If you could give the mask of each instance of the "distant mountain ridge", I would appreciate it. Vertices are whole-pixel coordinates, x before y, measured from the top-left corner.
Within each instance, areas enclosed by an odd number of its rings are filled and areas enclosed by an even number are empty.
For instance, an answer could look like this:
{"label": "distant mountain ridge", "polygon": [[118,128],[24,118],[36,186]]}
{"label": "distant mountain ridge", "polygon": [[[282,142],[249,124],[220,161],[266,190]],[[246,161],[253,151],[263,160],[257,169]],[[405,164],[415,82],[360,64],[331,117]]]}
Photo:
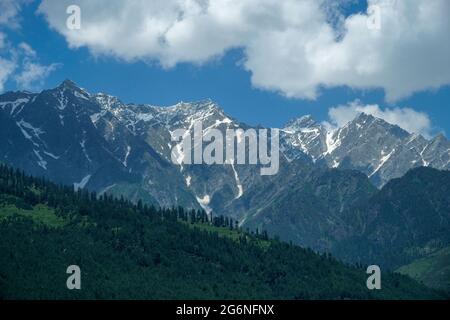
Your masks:
{"label": "distant mountain ridge", "polygon": [[[230,128],[253,128],[229,116],[213,101],[208,100],[165,107],[143,104],[126,104],[116,97],[103,93],[91,94],[68,79],[56,88],[38,93],[11,92],[0,95],[0,161],[37,176],[43,176],[56,182],[96,191],[100,194],[107,193],[162,207],[182,206],[186,208],[203,209],[211,214],[228,216],[238,221],[241,227],[264,230],[285,240],[323,251],[341,252],[346,240],[362,236],[366,241],[373,235],[361,231],[362,226],[369,226],[370,217],[357,210],[372,210],[373,198],[388,191],[392,179],[400,178],[410,170],[422,166],[445,170],[450,169],[450,143],[442,134],[429,140],[369,115],[362,113],[343,127],[332,131],[309,116],[293,119],[280,131],[280,169],[278,175],[261,177],[258,165],[176,165],[171,162],[171,150],[175,146],[171,139],[172,132],[180,127],[192,131],[195,121],[202,121],[204,128],[214,128],[223,132]],[[351,260],[379,259],[380,255],[365,255],[356,248],[348,246],[349,253],[340,257]],[[421,255],[403,255],[401,260],[390,265],[397,266]],[[447,243],[447,239],[437,236],[442,242],[432,248],[437,250]],[[411,224],[412,232],[421,232],[422,225]],[[360,243],[372,248],[374,243],[362,241]],[[409,211],[399,208],[398,212],[408,215]],[[446,223],[438,225],[446,230]],[[436,236],[434,228],[429,236]],[[441,195],[441,201],[445,202],[445,195]],[[420,242],[420,249],[427,245]],[[402,250],[408,247],[401,243]]]}
{"label": "distant mountain ridge", "polygon": [[[191,103],[182,103],[166,108],[150,105],[125,104],[115,97],[103,93],[92,94],[77,86],[69,79],[56,88],[36,94],[17,92],[0,95],[1,124],[3,128],[12,128],[0,134],[0,140],[5,142],[0,147],[0,158],[6,163],[23,169],[37,176],[44,176],[61,183],[72,184],[78,188],[88,187],[101,193],[106,192],[124,195],[131,199],[140,199],[161,206],[172,206],[181,205],[188,208],[199,208],[220,213],[230,204],[241,197],[250,186],[260,181],[258,166],[250,165],[197,166],[174,165],[171,160],[171,151],[175,144],[171,142],[171,135],[174,130],[182,128],[192,130],[195,121],[202,121],[205,129],[212,128],[224,131],[229,128],[250,128],[226,115],[221,108],[210,100]],[[306,163],[311,162],[306,156],[299,162]],[[288,167],[288,162],[282,158],[283,163]]]}
{"label": "distant mountain ridge", "polygon": [[[450,170],[450,141],[441,133],[429,141],[420,135],[408,132],[395,125],[390,124],[383,120],[361,112],[356,118],[340,128],[331,131],[325,126],[314,121],[310,115],[289,122],[283,129],[286,148],[295,148],[310,156],[315,161],[323,161],[331,168],[351,169],[360,171],[367,175],[376,186],[381,187],[391,179],[401,177],[409,170],[421,166],[427,166],[442,170]],[[291,150],[290,154],[295,158],[295,152]]]}
{"label": "distant mountain ridge", "polygon": [[[149,153],[155,162],[164,163],[171,168],[170,151],[173,146],[170,141],[170,133],[176,128],[190,128],[195,121],[202,120],[208,126],[223,130],[227,128],[250,127],[226,115],[221,108],[210,100],[193,103],[180,103],[171,107],[161,107],[150,105],[125,104],[115,97],[103,93],[91,94],[67,79],[57,88],[38,93],[22,92],[10,92],[0,95],[0,119],[3,130],[0,135],[5,144],[0,150],[0,159],[23,168],[34,174],[48,176],[54,180],[58,180],[65,176],[62,182],[75,184],[80,187],[88,185],[97,190],[102,188],[111,190],[113,184],[106,185],[94,178],[99,165],[108,172],[107,167],[117,172],[126,171],[133,173],[139,165],[134,162],[142,156],[142,149]],[[381,187],[390,180],[401,176],[413,167],[428,166],[439,169],[450,169],[450,143],[442,134],[429,141],[417,134],[411,134],[396,126],[366,114],[361,114],[343,127],[331,131],[310,116],[305,116],[291,121],[282,129],[281,146],[285,160],[289,162],[300,159],[304,163],[310,161],[336,168],[358,170],[367,175],[376,186]],[[235,196],[242,195],[244,186],[239,176],[240,166],[229,168],[237,179],[227,184]],[[214,190],[203,184],[195,192],[197,198],[213,197]],[[190,175],[187,168],[183,175],[186,187],[196,188],[195,177]],[[162,205],[176,204],[174,200],[161,195],[155,195],[153,200]],[[56,163],[64,163],[65,159],[76,160],[77,164],[61,174],[62,167]],[[22,150],[17,154],[17,145],[25,147],[26,157]],[[192,200],[180,195],[185,203],[192,205]]]}

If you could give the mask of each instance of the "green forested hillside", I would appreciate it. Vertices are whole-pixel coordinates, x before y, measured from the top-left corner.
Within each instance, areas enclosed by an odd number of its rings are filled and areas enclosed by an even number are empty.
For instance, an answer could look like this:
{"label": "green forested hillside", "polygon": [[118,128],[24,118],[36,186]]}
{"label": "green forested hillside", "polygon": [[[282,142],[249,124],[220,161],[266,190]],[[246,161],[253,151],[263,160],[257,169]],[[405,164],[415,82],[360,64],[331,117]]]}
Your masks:
{"label": "green forested hillside", "polygon": [[[388,273],[382,273],[382,290],[370,291],[366,288],[366,268],[346,266],[327,255],[319,255],[309,250],[268,239],[263,235],[250,235],[236,229],[233,221],[216,217],[213,224],[207,222],[204,212],[187,212],[181,209],[161,210],[104,195],[100,197],[86,191],[74,192],[71,187],[58,186],[41,179],[32,178],[4,166],[0,166],[0,298],[51,299],[117,299],[201,299],[345,299],[414,299],[443,298],[441,294],[425,287],[403,275]],[[66,268],[70,265],[80,265],[82,290],[67,290],[66,285]]]}

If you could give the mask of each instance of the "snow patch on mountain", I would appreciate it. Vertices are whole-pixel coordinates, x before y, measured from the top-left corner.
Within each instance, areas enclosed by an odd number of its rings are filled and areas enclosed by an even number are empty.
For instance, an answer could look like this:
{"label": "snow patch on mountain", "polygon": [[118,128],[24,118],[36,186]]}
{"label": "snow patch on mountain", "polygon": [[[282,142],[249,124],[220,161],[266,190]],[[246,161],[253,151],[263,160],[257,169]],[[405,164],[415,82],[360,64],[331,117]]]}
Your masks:
{"label": "snow patch on mountain", "polygon": [[127,148],[126,152],[125,157],[122,163],[125,166],[123,167],[127,167],[127,164],[128,158],[131,152],[131,147],[129,146],[127,146]]}
{"label": "snow patch on mountain", "polygon": [[186,184],[186,186],[189,187],[191,186],[191,181],[192,177],[189,175],[185,178]]}
{"label": "snow patch on mountain", "polygon": [[323,156],[333,153],[333,151],[337,149],[341,144],[341,139],[340,141],[339,136],[340,132],[339,131],[336,138],[334,138],[335,132],[333,129],[332,131],[328,131],[326,134],[326,151],[324,154],[323,152]]}
{"label": "snow patch on mountain", "polygon": [[369,176],[370,177],[371,177],[380,170],[383,166],[391,157],[394,153],[395,153],[396,149],[394,149],[388,154],[386,156],[384,151],[382,151],[381,156],[382,156],[379,162],[379,164],[375,169]]}
{"label": "snow patch on mountain", "polygon": [[35,154],[38,159],[38,162],[37,162],[39,166],[43,168],[45,170],[47,170],[47,161],[45,161],[38,150],[33,149],[34,154]]}
{"label": "snow patch on mountain", "polygon": [[90,158],[86,149],[86,138],[84,138],[80,143],[80,145],[82,149],[84,155],[89,162],[92,162],[91,158]]}
{"label": "snow patch on mountain", "polygon": [[85,188],[85,187],[89,181],[92,176],[92,175],[88,174],[90,175],[85,176],[79,183],[74,183],[74,188],[76,192],[77,190]]}
{"label": "snow patch on mountain", "polygon": [[55,98],[57,99],[58,103],[57,108],[61,111],[65,110],[67,106],[68,101],[68,97],[64,94],[65,89],[64,89],[57,91]]}
{"label": "snow patch on mountain", "polygon": [[205,211],[208,214],[210,214],[212,211],[211,207],[209,207],[210,201],[211,200],[209,195],[204,195],[202,198],[198,197],[196,197],[197,200],[200,205]]}
{"label": "snow patch on mountain", "polygon": [[27,103],[31,100],[28,98],[20,98],[13,101],[0,102],[0,108],[4,109],[3,110],[7,107],[5,106],[11,106],[10,115],[13,115],[18,107],[22,107],[21,108],[17,113],[20,113],[26,103]]}
{"label": "snow patch on mountain", "polygon": [[232,170],[233,170],[236,183],[237,188],[238,190],[238,194],[235,199],[239,199],[244,193],[244,190],[239,178],[239,177],[234,165],[234,161],[232,161],[231,164]]}
{"label": "snow patch on mountain", "polygon": [[90,98],[89,94],[88,94],[85,92],[81,92],[75,91],[74,93],[75,97],[86,100],[89,100]]}
{"label": "snow patch on mountain", "polygon": [[45,133],[44,131],[39,128],[35,128],[34,126],[27,122],[22,119],[22,120],[16,122],[16,124],[19,128],[26,139],[30,140],[30,142],[32,142],[35,147],[39,147],[41,143],[42,144],[45,145],[45,143],[41,138],[40,136]]}
{"label": "snow patch on mountain", "polygon": [[61,157],[59,156],[57,156],[47,151],[44,151],[43,153],[48,156],[56,160],[57,160]]}

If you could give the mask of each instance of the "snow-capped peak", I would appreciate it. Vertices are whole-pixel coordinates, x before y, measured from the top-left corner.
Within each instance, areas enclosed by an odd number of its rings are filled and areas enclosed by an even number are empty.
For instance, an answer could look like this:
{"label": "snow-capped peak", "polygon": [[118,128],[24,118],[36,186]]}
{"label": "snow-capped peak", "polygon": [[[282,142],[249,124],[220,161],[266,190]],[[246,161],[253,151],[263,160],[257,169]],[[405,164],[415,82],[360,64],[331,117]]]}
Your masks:
{"label": "snow-capped peak", "polygon": [[98,93],[94,95],[94,99],[100,104],[100,106],[108,110],[122,106],[124,104],[116,97],[108,94],[102,93]]}
{"label": "snow-capped peak", "polygon": [[289,131],[303,131],[304,129],[313,128],[317,128],[321,126],[321,125],[314,120],[311,115],[306,115],[299,118],[294,119],[290,121],[284,126],[284,130]]}
{"label": "snow-capped peak", "polygon": [[298,152],[308,155],[314,161],[321,159],[325,160],[329,167],[338,167],[342,165],[346,168],[359,170],[367,174],[377,186],[381,186],[392,178],[400,177],[413,167],[420,165],[430,165],[440,169],[450,169],[450,143],[442,133],[429,141],[419,134],[411,134],[398,126],[387,122],[382,119],[366,113],[359,113],[355,118],[340,128],[329,128],[317,122],[309,115],[290,121],[283,129],[282,141],[285,154],[291,159],[301,157]]}
{"label": "snow-capped peak", "polygon": [[186,115],[190,115],[200,113],[223,113],[222,109],[215,103],[212,100],[208,99],[200,101],[188,103],[184,102],[180,102],[175,105],[164,108],[166,112],[174,113],[178,114],[181,113]]}

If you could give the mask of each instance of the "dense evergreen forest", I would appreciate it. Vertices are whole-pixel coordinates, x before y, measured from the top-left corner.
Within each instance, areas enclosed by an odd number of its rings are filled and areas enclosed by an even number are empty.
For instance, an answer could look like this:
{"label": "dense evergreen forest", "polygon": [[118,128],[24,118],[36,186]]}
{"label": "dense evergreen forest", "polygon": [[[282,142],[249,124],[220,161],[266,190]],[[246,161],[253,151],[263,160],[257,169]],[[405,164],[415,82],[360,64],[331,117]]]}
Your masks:
{"label": "dense evergreen forest", "polygon": [[[214,217],[212,223],[204,211],[186,211],[181,208],[161,209],[121,199],[55,184],[40,178],[35,178],[0,164],[0,299],[248,299],[413,299],[446,298],[442,294],[427,288],[405,276],[392,273],[382,273],[382,290],[368,290],[366,286],[366,267],[345,265],[327,254],[320,255],[312,251],[268,238],[264,232],[249,233],[239,229],[235,221],[221,217]],[[78,265],[81,269],[81,290],[68,290],[66,286],[68,265]]]}

